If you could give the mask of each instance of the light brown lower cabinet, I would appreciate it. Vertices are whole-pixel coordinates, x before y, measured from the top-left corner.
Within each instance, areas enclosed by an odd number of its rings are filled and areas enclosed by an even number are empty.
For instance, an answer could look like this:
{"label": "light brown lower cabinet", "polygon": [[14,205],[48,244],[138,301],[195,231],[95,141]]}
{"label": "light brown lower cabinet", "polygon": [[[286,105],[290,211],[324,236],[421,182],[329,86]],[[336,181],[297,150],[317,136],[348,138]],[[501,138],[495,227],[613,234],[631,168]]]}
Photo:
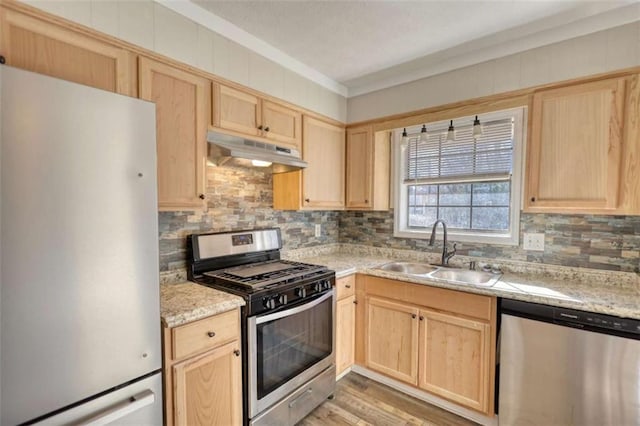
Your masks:
{"label": "light brown lower cabinet", "polygon": [[363,325],[357,326],[356,345],[364,345],[360,357],[356,356],[356,361],[364,364],[367,368],[484,414],[491,416],[494,397],[494,386],[496,298],[368,276],[358,283],[358,296],[364,299],[364,310],[358,319]]}
{"label": "light brown lower cabinet", "polygon": [[239,346],[237,342],[232,342],[188,360],[174,365],[173,370],[175,413],[176,425],[238,425],[242,423],[242,410],[241,383],[238,379],[241,374],[241,362],[240,357],[236,355]]}
{"label": "light brown lower cabinet", "polygon": [[336,376],[339,376],[354,364],[355,350],[355,333],[356,311],[355,282],[355,275],[350,275],[336,280],[335,288],[337,301],[336,304],[335,344],[336,366]]}
{"label": "light brown lower cabinet", "polygon": [[173,328],[164,329],[165,422],[167,426],[230,425],[242,425],[242,386],[240,328],[239,310],[236,309]]}
{"label": "light brown lower cabinet", "polygon": [[338,376],[354,364],[355,346],[355,317],[356,307],[355,303],[356,299],[354,295],[352,295],[337,301],[336,308],[336,375]]}
{"label": "light brown lower cabinet", "polygon": [[489,324],[452,315],[428,310],[419,310],[420,325],[419,330],[419,387],[425,390],[463,405],[483,412],[487,410],[489,371],[490,365],[488,361],[490,341]]}
{"label": "light brown lower cabinet", "polygon": [[375,297],[366,297],[366,333],[365,358],[367,367],[385,374],[391,377],[413,385],[417,385],[418,369],[418,309],[412,306]]}

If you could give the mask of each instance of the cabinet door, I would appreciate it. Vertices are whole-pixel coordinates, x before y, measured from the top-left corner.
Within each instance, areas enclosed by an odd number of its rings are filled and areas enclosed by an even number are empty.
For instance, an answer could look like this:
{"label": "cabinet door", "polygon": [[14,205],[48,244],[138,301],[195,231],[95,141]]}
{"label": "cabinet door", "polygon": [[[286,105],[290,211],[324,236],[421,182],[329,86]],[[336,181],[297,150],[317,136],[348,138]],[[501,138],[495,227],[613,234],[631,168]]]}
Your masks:
{"label": "cabinet door", "polygon": [[419,344],[420,368],[419,387],[432,393],[473,409],[489,414],[490,372],[490,328],[489,324],[429,310],[420,310],[420,340]]}
{"label": "cabinet door", "polygon": [[262,118],[261,123],[263,132],[262,135],[268,139],[291,146],[300,151],[302,140],[302,116],[300,112],[276,103],[265,100],[262,103]]}
{"label": "cabinet door", "polygon": [[370,208],[372,205],[372,147],[373,143],[372,138],[372,130],[370,126],[361,128],[351,129],[347,131],[346,153],[347,165],[347,172],[346,193],[347,199],[346,204],[347,208]]}
{"label": "cabinet door", "polygon": [[204,192],[204,181],[206,154],[206,135],[209,109],[208,80],[161,63],[141,57],[139,64],[140,98],[156,103],[158,182],[158,196],[160,210],[176,210],[200,208],[203,206]]}
{"label": "cabinet door", "polygon": [[175,394],[174,406],[175,410],[175,424],[179,426],[216,425],[240,425],[242,421],[242,398],[240,345],[238,341],[234,341],[204,354],[173,366],[173,375]]}
{"label": "cabinet door", "polygon": [[531,137],[528,152],[528,181],[525,205],[528,211],[538,211],[610,213],[617,208],[620,196],[621,157],[624,117],[625,79],[619,78],[537,92],[533,98]]}
{"label": "cabinet door", "polygon": [[261,119],[261,103],[258,97],[249,93],[234,89],[221,84],[213,83],[213,126],[251,136],[261,136],[262,132],[259,128]]}
{"label": "cabinet door", "polygon": [[418,355],[418,309],[414,307],[373,297],[367,297],[366,301],[365,324],[365,363],[368,368],[385,374],[391,377],[413,385],[417,385]]}
{"label": "cabinet door", "polygon": [[354,362],[355,346],[355,312],[356,314],[355,296],[350,296],[338,301],[336,305],[336,373],[337,377],[348,368],[352,366]]}
{"label": "cabinet door", "polygon": [[0,54],[4,56],[8,65],[97,88],[127,95],[134,95],[135,85],[132,80],[136,77],[132,71],[134,64],[131,54],[123,49],[108,44],[79,33],[10,10],[0,9],[1,30]]}
{"label": "cabinet door", "polygon": [[303,187],[303,206],[311,208],[330,208],[339,209],[344,207],[345,201],[345,133],[344,129],[310,117],[304,116],[304,125],[303,157],[310,165],[302,171]]}

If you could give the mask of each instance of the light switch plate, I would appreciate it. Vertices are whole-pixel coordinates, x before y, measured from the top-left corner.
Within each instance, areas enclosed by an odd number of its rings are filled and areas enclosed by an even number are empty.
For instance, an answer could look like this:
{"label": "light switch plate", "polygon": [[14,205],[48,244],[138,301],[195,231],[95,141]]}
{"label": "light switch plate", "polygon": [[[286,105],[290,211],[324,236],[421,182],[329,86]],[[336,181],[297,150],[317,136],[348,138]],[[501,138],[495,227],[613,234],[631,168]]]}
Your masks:
{"label": "light switch plate", "polygon": [[523,246],[524,250],[539,251],[544,251],[544,233],[524,233],[523,238]]}
{"label": "light switch plate", "polygon": [[315,224],[315,237],[320,237],[321,235],[321,224]]}

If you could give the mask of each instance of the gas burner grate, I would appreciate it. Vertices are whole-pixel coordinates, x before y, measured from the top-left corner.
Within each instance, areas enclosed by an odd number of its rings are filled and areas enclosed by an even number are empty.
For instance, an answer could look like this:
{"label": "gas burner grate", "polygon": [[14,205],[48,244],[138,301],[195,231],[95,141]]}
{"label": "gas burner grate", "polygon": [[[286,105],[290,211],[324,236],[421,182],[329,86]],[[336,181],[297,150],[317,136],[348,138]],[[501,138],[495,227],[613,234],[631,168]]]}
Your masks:
{"label": "gas burner grate", "polygon": [[[312,277],[327,270],[325,266],[314,265],[297,262],[281,260],[274,260],[265,262],[255,263],[238,266],[217,271],[205,272],[204,275],[219,280],[233,284],[237,284],[252,288],[258,288],[273,285],[279,285],[301,280]],[[253,271],[259,272],[253,275]]]}

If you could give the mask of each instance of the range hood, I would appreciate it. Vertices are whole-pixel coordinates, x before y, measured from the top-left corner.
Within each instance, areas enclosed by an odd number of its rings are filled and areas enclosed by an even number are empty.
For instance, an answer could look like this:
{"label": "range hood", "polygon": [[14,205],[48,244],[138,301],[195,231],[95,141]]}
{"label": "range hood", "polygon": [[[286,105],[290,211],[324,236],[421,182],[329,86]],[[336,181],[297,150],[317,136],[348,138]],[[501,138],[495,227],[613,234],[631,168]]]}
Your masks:
{"label": "range hood", "polygon": [[271,163],[272,173],[281,173],[298,170],[307,167],[307,163],[301,159],[300,152],[293,148],[281,146],[264,142],[250,140],[242,137],[229,135],[212,131],[207,132],[208,150],[208,159],[219,166],[234,158],[259,161]]}

